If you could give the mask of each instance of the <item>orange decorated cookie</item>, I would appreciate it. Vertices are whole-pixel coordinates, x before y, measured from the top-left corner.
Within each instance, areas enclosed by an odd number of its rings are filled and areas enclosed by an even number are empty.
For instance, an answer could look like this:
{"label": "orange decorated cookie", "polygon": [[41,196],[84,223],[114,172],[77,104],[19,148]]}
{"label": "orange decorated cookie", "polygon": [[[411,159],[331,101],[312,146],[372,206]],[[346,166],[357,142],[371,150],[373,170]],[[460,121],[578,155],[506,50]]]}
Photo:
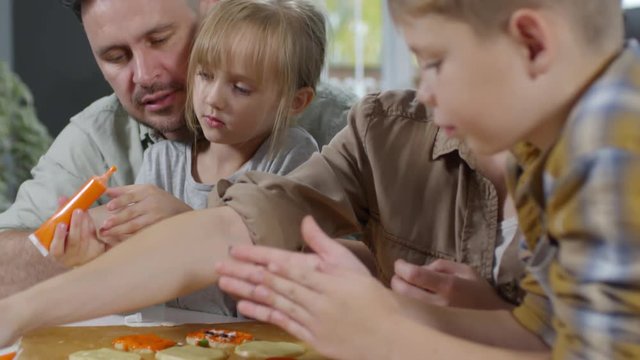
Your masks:
{"label": "orange decorated cookie", "polygon": [[120,337],[113,340],[112,344],[116,349],[125,351],[148,352],[154,352],[168,348],[177,344],[171,340],[165,339],[153,334],[144,334],[142,335],[132,335]]}
{"label": "orange decorated cookie", "polygon": [[187,334],[186,342],[189,344],[194,345],[217,348],[231,348],[249,341],[253,340],[253,335],[249,333],[235,330],[215,329],[205,329]]}

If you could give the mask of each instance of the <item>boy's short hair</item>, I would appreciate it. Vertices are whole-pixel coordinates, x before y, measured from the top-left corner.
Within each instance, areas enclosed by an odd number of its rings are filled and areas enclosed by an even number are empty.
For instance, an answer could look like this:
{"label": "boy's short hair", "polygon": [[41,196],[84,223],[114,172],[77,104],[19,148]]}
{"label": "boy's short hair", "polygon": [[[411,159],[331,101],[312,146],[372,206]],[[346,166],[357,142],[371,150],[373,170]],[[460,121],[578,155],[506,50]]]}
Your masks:
{"label": "boy's short hair", "polygon": [[586,43],[600,48],[620,42],[623,37],[623,23],[622,8],[620,0],[389,0],[389,7],[394,18],[405,16],[418,16],[433,13],[457,19],[469,24],[481,35],[490,35],[506,29],[510,16],[517,10],[523,8],[555,8],[564,12],[570,19],[576,27],[576,31],[581,34]]}

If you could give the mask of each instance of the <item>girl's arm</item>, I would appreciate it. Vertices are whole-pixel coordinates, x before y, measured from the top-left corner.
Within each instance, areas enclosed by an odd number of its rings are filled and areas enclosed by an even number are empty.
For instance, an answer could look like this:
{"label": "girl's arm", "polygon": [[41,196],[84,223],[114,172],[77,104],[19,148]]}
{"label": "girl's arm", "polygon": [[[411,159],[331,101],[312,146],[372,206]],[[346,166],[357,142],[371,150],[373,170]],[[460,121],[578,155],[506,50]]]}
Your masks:
{"label": "girl's arm", "polygon": [[5,345],[23,333],[36,328],[66,323],[127,311],[162,302],[199,289],[215,282],[218,278],[213,269],[216,263],[227,257],[229,246],[239,244],[251,244],[250,236],[240,216],[227,207],[188,212],[151,226],[88,264],[39,284],[23,292],[0,301],[0,346]]}

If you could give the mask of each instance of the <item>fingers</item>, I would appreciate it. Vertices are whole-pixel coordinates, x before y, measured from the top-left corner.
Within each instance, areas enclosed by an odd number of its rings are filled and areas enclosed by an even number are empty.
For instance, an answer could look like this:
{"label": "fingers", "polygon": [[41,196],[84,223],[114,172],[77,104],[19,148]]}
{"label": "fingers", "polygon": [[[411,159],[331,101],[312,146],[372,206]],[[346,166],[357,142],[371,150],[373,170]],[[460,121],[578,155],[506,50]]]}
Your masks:
{"label": "fingers", "polygon": [[469,265],[448,260],[438,259],[425,266],[428,269],[436,272],[453,275],[464,278],[469,279],[474,279],[478,278],[478,277],[474,270]]}
{"label": "fingers", "polygon": [[280,327],[293,336],[298,338],[308,343],[311,343],[313,339],[311,333],[308,328],[290,318],[285,314],[279,311],[264,305],[245,300],[242,300],[238,302],[237,308],[240,313],[248,317],[261,321],[270,323]]}
{"label": "fingers", "polygon": [[313,268],[317,266],[320,261],[316,255],[312,254],[295,253],[290,251],[261,246],[251,245],[233,246],[230,251],[230,255],[237,260],[252,263],[259,265],[266,266],[271,263],[281,263],[296,264],[293,266],[303,266]]}
{"label": "fingers", "polygon": [[288,317],[298,322],[307,322],[311,318],[306,308],[318,295],[302,285],[263,271],[264,285],[254,283],[241,279],[225,276],[220,277],[218,285],[222,290],[230,294],[257,304],[258,303],[280,311]]}
{"label": "fingers", "polygon": [[225,292],[235,297],[249,300],[259,302],[259,300],[254,297],[254,291],[257,285],[253,283],[241,279],[225,276],[221,276],[218,281],[218,287]]}
{"label": "fingers", "polygon": [[111,217],[106,220],[104,225],[100,229],[101,236],[112,238],[110,237],[121,239],[135,233],[149,225],[153,224],[153,221],[148,220],[147,216],[142,215],[129,218],[119,216],[116,218]]}
{"label": "fingers", "polygon": [[302,222],[301,228],[303,239],[315,253],[319,256],[322,261],[322,267],[314,264],[314,268],[318,269],[322,268],[323,271],[330,272],[340,268],[345,269],[349,269],[361,274],[370,275],[370,271],[367,268],[353,252],[336,240],[331,238],[322,230],[311,216],[306,216]]}
{"label": "fingers", "polygon": [[323,259],[328,257],[350,253],[349,251],[327,235],[319,226],[312,216],[307,216],[302,220],[301,229],[303,238],[313,251],[322,257]]}
{"label": "fingers", "polygon": [[67,234],[67,227],[65,223],[61,223],[56,226],[55,232],[54,230],[54,235],[49,251],[50,256],[52,256],[57,259],[63,255],[65,251],[65,245]]}
{"label": "fingers", "polygon": [[400,259],[395,262],[394,266],[395,274],[404,281],[419,288],[421,288],[434,293],[440,293],[446,290],[450,283],[449,279],[450,275],[444,274],[422,267],[411,264],[401,259]]}
{"label": "fingers", "polygon": [[231,260],[228,260],[217,263],[213,269],[219,275],[243,280],[253,284],[258,284],[263,280],[265,268],[262,266],[240,261]]}
{"label": "fingers", "polygon": [[444,306],[446,304],[446,300],[439,295],[434,293],[431,293],[423,289],[417,287],[405,281],[396,275],[392,277],[390,285],[392,290],[397,293],[402,295],[408,297],[424,302],[436,305]]}
{"label": "fingers", "polygon": [[74,210],[72,215],[69,230],[69,234],[67,238],[65,249],[65,253],[74,254],[79,253],[82,245],[82,235],[83,214],[82,210],[76,209],[78,210]]}
{"label": "fingers", "polygon": [[117,211],[122,209],[145,198],[146,197],[146,193],[145,189],[149,187],[145,185],[131,185],[125,186],[112,188],[108,188],[105,192],[105,194],[113,199],[106,204],[107,210],[112,211]]}

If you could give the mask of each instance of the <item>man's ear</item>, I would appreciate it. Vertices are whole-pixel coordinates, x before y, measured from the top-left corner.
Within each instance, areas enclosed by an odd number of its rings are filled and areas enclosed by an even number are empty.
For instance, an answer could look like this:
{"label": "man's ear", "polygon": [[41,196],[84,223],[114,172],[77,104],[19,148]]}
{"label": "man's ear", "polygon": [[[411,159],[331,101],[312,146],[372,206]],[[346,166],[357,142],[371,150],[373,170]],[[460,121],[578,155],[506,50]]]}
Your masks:
{"label": "man's ear", "polygon": [[297,90],[294,95],[291,105],[290,111],[290,115],[295,115],[299,114],[304,111],[307,107],[312,101],[315,96],[315,91],[310,87],[304,87]]}
{"label": "man's ear", "polygon": [[542,11],[529,9],[521,9],[514,12],[510,17],[509,24],[508,33],[520,46],[530,76],[534,78],[547,72],[550,68],[556,56],[558,43],[558,39],[554,37],[553,28],[549,18],[543,15]]}

